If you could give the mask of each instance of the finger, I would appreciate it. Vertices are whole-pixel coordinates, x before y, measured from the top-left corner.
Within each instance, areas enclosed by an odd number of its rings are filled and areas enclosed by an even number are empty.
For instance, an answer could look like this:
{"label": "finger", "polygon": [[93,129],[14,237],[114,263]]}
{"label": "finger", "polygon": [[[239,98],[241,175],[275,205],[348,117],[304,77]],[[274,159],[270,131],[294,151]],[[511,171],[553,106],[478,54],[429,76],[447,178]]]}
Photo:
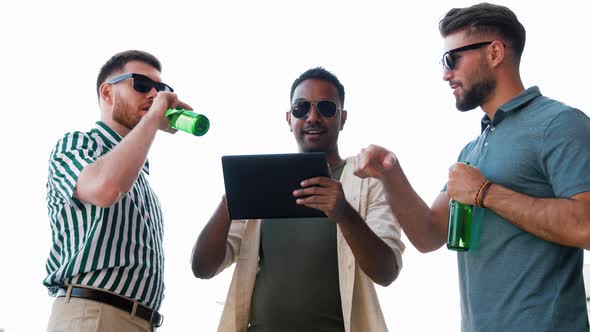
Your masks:
{"label": "finger", "polygon": [[178,100],[178,107],[179,107],[189,110],[193,110],[193,108],[189,105],[186,103],[182,101]]}
{"label": "finger", "polygon": [[176,93],[167,91],[160,91],[159,93],[158,91],[158,96],[162,96],[161,97],[166,99],[169,103],[176,102],[178,101],[178,97],[177,97]]}
{"label": "finger", "polygon": [[356,169],[358,170],[362,170],[366,169],[367,163],[367,156],[368,152],[364,148],[357,156],[356,165]]}
{"label": "finger", "polygon": [[394,157],[390,154],[388,154],[386,158],[385,157],[382,164],[383,168],[387,170],[392,168],[394,166],[395,162]]}
{"label": "finger", "polygon": [[292,194],[296,197],[307,196],[323,196],[327,194],[327,189],[322,187],[314,186],[316,187],[310,187],[302,189],[295,190]]}
{"label": "finger", "polygon": [[355,164],[354,171],[355,173],[360,170],[361,159],[361,155],[363,151],[362,149],[361,152],[355,156]]}
{"label": "finger", "polygon": [[363,149],[359,155],[359,167],[363,169],[367,167],[369,161],[373,156],[373,152],[370,147],[368,148]]}
{"label": "finger", "polygon": [[300,200],[297,200],[297,204],[311,208],[318,210],[319,210],[323,211],[319,205],[315,203],[311,202],[300,202]]}
{"label": "finger", "polygon": [[296,203],[300,205],[302,205],[313,208],[323,210],[327,207],[327,203],[328,201],[325,197],[315,196],[308,196],[310,197],[300,198],[296,199]]}
{"label": "finger", "polygon": [[169,126],[167,128],[162,131],[172,134],[175,134],[178,130],[175,129]]}
{"label": "finger", "polygon": [[176,109],[183,108],[179,106],[179,102],[177,98],[171,96],[170,98],[169,96],[168,103],[169,103],[168,106],[169,109]]}
{"label": "finger", "polygon": [[382,156],[379,150],[375,150],[374,148],[369,148],[371,149],[368,149],[364,156],[364,157],[361,161],[361,169],[365,170],[369,172],[373,169],[378,169],[381,165],[383,157]]}
{"label": "finger", "polygon": [[151,106],[152,109],[159,109],[161,108],[166,110],[171,108],[175,108],[176,102],[177,104],[177,99],[176,94],[175,94],[171,92],[160,91],[155,98],[154,101]]}
{"label": "finger", "polygon": [[303,187],[307,187],[315,185],[324,186],[328,186],[334,181],[330,178],[326,177],[313,177],[315,178],[306,179],[299,184]]}

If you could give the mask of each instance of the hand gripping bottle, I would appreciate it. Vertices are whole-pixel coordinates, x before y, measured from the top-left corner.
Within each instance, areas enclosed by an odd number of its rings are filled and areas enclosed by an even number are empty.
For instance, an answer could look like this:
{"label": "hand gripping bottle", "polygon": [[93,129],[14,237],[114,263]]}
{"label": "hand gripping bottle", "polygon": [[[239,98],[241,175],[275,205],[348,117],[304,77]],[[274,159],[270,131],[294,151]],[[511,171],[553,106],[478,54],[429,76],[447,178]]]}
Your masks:
{"label": "hand gripping bottle", "polygon": [[[470,249],[471,245],[471,232],[473,217],[473,206],[460,203],[460,202],[451,199],[449,203],[449,216],[448,227],[447,248],[451,250],[462,251],[466,251]],[[469,165],[469,163],[463,161],[463,163]]]}
{"label": "hand gripping bottle", "polygon": [[210,125],[208,118],[205,116],[186,109],[178,108],[176,109],[168,109],[166,116],[169,119],[170,125],[172,128],[192,134],[196,136],[201,136],[207,133],[209,129]]}

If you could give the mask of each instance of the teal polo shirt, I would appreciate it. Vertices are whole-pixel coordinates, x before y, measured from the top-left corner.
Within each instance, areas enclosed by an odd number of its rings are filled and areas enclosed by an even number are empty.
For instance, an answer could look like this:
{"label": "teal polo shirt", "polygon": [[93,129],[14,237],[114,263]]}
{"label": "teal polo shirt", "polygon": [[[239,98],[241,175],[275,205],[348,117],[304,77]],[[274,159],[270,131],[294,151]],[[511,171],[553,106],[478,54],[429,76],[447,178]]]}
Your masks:
{"label": "teal polo shirt", "polygon": [[[568,247],[545,241],[517,227],[488,209],[475,208],[474,217],[479,223],[479,243],[473,250],[457,253],[461,296],[462,328],[463,332],[519,331],[551,332],[562,331],[588,331],[586,300],[582,273],[583,261],[583,249]],[[529,196],[545,198],[566,198],[590,190],[590,119],[582,112],[552,99],[542,96],[538,87],[531,87],[500,107],[491,121],[486,115],[482,120],[482,133],[462,150],[458,159],[467,161],[481,170],[485,177],[493,182]]]}

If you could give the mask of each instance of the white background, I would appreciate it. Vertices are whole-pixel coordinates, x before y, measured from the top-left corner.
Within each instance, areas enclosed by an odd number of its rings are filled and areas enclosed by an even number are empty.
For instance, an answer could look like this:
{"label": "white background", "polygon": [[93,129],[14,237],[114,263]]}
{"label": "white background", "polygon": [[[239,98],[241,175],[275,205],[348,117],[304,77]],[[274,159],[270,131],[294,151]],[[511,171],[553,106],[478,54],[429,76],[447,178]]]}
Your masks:
{"label": "white background", "polygon": [[[181,98],[211,119],[211,131],[200,139],[181,132],[175,135],[159,134],[150,152],[151,182],[162,202],[165,216],[166,296],[161,310],[166,318],[160,331],[213,331],[217,324],[233,268],[211,280],[198,280],[192,276],[189,260],[193,244],[224,191],[219,157],[229,154],[296,152],[297,148],[283,116],[289,107],[289,89],[294,79],[308,68],[321,65],[337,75],[346,88],[346,108],[350,114],[339,143],[342,156],[351,156],[372,142],[395,150],[415,190],[430,203],[445,184],[447,169],[465,143],[479,134],[480,109],[467,113],[457,112],[449,85],[441,80],[442,72],[439,61],[443,48],[436,24],[448,9],[473,4],[465,1],[411,2],[377,1],[140,1],[3,1],[0,5],[0,106],[2,113],[0,187],[0,327],[8,331],[44,331],[52,302],[41,282],[51,239],[45,201],[47,159],[54,144],[66,131],[90,129],[99,116],[94,83],[100,66],[113,54],[126,49],[141,49],[155,54],[163,63],[163,80],[175,88]],[[588,78],[589,74],[587,1],[534,2],[517,0],[506,2],[517,14],[528,32],[521,70],[525,86],[539,85],[544,94],[589,112]],[[419,254],[404,237],[407,246],[401,276],[388,288],[377,287],[384,313],[391,331],[458,331],[460,318],[455,254],[444,249],[428,254]]]}

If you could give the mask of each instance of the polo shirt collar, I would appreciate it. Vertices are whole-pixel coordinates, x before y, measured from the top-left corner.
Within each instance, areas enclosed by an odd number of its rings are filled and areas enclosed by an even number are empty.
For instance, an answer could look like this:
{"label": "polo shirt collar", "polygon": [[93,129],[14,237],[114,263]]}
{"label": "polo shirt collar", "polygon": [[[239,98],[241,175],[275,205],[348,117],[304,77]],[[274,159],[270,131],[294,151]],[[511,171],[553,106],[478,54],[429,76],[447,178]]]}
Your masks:
{"label": "polo shirt collar", "polygon": [[[108,125],[101,121],[96,121],[96,129],[98,134],[101,138],[109,150],[115,146],[122,141],[122,137],[114,130],[108,126]],[[144,172],[149,175],[149,160],[146,159],[146,161],[143,167]]]}
{"label": "polo shirt collar", "polygon": [[491,124],[496,125],[504,119],[508,113],[519,110],[525,105],[532,100],[542,95],[538,86],[532,86],[499,107],[498,111],[495,113],[493,121],[485,114],[481,121],[481,127],[482,133],[487,126]]}

